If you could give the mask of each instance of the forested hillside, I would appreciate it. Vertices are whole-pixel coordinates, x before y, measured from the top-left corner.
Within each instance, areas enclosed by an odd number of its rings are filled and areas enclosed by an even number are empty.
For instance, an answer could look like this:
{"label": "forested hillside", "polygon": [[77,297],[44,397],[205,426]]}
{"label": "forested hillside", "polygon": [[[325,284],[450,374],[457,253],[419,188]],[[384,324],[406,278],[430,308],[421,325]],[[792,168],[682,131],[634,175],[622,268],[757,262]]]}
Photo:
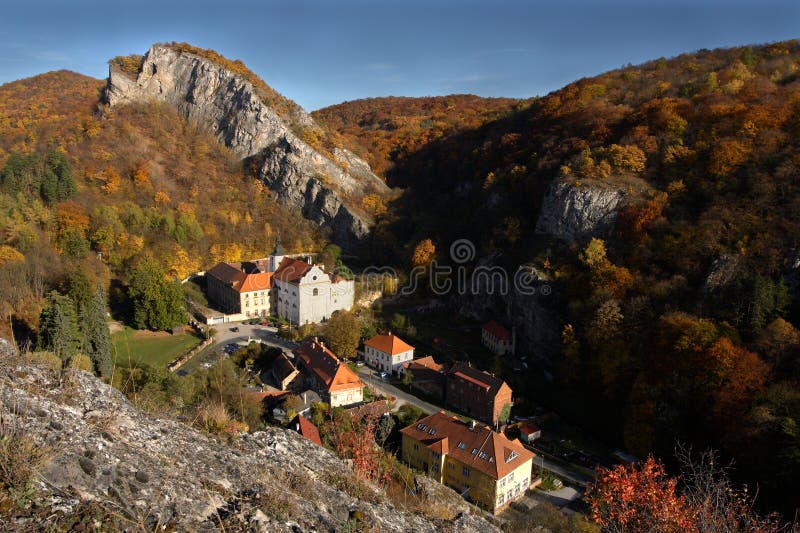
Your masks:
{"label": "forested hillside", "polygon": [[505,98],[483,98],[472,95],[452,95],[440,97],[424,97],[420,98],[394,97],[372,98],[347,102],[315,111],[311,114],[319,123],[340,134],[350,149],[369,162],[373,170],[380,176],[386,176],[395,165],[427,144],[464,130],[473,129],[510,113],[516,108],[525,104],[517,100]]}
{"label": "forested hillside", "polygon": [[[468,237],[480,244],[483,253],[499,251],[511,265],[529,261],[554,278],[563,309],[563,357],[557,388],[528,391],[564,410],[572,407],[572,416],[613,442],[623,443],[635,453],[671,457],[676,440],[722,449],[727,459],[736,459],[738,479],[758,484],[762,501],[791,513],[800,490],[800,339],[797,304],[800,211],[800,43],[792,41],[763,46],[699,52],[632,66],[573,83],[495,121],[429,142],[419,131],[415,139],[398,141],[398,150],[418,146],[386,170],[389,181],[407,188],[407,193],[391,206],[375,231],[375,254],[394,255],[397,262],[408,262],[416,244],[430,238],[444,257],[452,239]],[[651,191],[622,210],[612,234],[565,244],[534,233],[541,203],[550,182],[564,178],[581,187],[597,181],[624,188],[630,179],[642,180]],[[386,142],[384,133],[369,121],[355,134],[351,123],[340,123],[344,133],[358,137],[365,146]]]}
{"label": "forested hillside", "polygon": [[71,271],[82,270],[107,283],[111,276],[125,279],[130,267],[146,255],[153,255],[171,276],[181,278],[218,260],[264,255],[278,232],[289,249],[315,249],[323,241],[312,225],[295,212],[277,205],[258,181],[248,177],[239,160],[218,144],[213,137],[182,120],[171,108],[161,105],[134,105],[100,113],[102,82],[63,70],[0,86],[0,183],[0,276],[3,331],[7,331],[12,315],[21,327],[35,328],[46,291],[63,286]]}

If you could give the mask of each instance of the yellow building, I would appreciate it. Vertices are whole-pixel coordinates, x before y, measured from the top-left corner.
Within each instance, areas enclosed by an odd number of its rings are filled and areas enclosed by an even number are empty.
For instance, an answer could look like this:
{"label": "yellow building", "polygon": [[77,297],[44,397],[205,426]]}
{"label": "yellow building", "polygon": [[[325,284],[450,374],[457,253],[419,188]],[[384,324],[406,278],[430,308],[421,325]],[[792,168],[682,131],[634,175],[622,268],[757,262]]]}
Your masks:
{"label": "yellow building", "polygon": [[440,411],[402,429],[402,457],[405,462],[436,480],[452,488],[477,505],[495,514],[501,512],[513,501],[522,496],[531,485],[532,467],[534,454],[523,447],[518,440],[513,441],[485,426],[465,423]]}

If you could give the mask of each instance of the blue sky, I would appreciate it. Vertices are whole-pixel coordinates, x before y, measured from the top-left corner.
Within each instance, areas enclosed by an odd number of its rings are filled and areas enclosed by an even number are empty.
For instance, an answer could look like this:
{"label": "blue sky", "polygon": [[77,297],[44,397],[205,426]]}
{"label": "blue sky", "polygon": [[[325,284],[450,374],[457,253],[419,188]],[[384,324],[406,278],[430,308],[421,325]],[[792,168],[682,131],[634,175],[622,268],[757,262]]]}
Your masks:
{"label": "blue sky", "polygon": [[14,0],[3,6],[0,22],[0,83],[58,69],[68,69],[103,79],[107,74],[106,60],[119,54],[144,53],[152,42],[185,41],[242,60],[268,83],[309,110],[352,99],[390,95],[416,96],[469,93],[485,96],[529,97],[546,93],[580,77],[589,76],[627,64],[707,48],[760,43],[800,37],[800,1],[686,0],[679,2],[663,0],[563,0],[559,1],[511,0],[396,1],[392,0],[298,0],[294,2],[199,0],[189,2],[151,1]]}

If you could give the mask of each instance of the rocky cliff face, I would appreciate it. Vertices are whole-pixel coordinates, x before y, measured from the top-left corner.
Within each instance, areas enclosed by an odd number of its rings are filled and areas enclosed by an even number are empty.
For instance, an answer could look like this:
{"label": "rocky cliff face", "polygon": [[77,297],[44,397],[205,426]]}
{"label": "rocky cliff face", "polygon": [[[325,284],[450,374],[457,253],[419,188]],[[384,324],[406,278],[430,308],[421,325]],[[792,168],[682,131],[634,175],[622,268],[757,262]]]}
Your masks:
{"label": "rocky cliff face", "polygon": [[80,370],[61,376],[20,358],[14,363],[6,359],[0,369],[0,431],[3,437],[32,439],[44,454],[31,503],[23,509],[5,500],[0,490],[0,527],[3,531],[94,530],[92,523],[112,530],[227,531],[330,531],[353,530],[396,531],[497,531],[493,525],[479,516],[462,512],[464,503],[452,490],[437,485],[435,498],[448,498],[454,504],[454,518],[429,518],[395,509],[378,488],[356,478],[350,467],[328,451],[285,429],[273,428],[252,434],[243,434],[228,444],[173,420],[155,418],[137,410],[121,393]]}
{"label": "rocky cliff face", "polygon": [[161,101],[169,103],[188,119],[210,130],[231,150],[243,158],[253,158],[261,164],[260,177],[282,203],[299,208],[307,218],[332,229],[338,243],[351,247],[368,234],[371,220],[355,206],[359,197],[370,193],[384,194],[389,189],[371,170],[367,163],[345,150],[335,148],[331,160],[297,136],[294,131],[315,127],[313,119],[300,108],[291,109],[289,116],[282,117],[259,97],[257,89],[243,77],[205,58],[186,52],[180,52],[167,45],[155,45],[146,53],[140,73],[134,78],[112,63],[109,70],[109,79],[106,94],[110,107],[131,102]]}
{"label": "rocky cliff face", "polygon": [[612,228],[616,219],[618,208],[622,206],[627,199],[629,193],[626,189],[596,180],[591,180],[580,184],[575,181],[557,181],[551,185],[543,201],[541,210],[535,229],[537,233],[552,236],[567,242],[577,239],[603,234]]}

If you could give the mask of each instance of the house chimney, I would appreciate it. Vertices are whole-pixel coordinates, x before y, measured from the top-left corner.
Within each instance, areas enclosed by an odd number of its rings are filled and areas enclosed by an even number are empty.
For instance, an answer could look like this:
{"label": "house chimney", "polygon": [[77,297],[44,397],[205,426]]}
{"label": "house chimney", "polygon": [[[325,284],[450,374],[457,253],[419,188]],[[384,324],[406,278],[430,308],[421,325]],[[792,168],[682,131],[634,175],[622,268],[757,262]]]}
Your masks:
{"label": "house chimney", "polygon": [[470,420],[469,423],[469,428],[470,430],[474,430],[476,427],[476,421],[474,420]]}

